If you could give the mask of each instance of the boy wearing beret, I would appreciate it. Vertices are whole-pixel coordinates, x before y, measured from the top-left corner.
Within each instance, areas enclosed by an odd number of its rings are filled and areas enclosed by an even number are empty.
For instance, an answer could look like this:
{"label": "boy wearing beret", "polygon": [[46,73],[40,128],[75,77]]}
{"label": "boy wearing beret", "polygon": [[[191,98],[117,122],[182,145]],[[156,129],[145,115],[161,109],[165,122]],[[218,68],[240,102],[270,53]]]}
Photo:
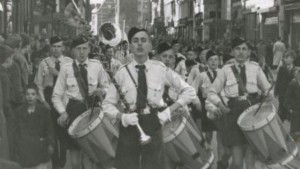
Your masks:
{"label": "boy wearing beret", "polygon": [[[240,114],[251,105],[258,103],[258,92],[261,91],[263,95],[267,95],[270,85],[265,75],[260,67],[257,63],[249,61],[250,52],[249,46],[244,39],[236,38],[232,41],[232,52],[235,58],[233,63],[226,65],[221,69],[208,93],[207,100],[218,107],[211,113],[219,117],[223,124],[219,131],[223,142],[232,152],[232,161],[230,165],[230,169],[238,169],[243,168],[244,159],[248,169],[254,169],[254,154],[249,145],[245,137],[237,124],[237,120]],[[219,97],[222,92],[229,101],[226,103]],[[266,100],[271,100],[272,96],[270,93]]]}
{"label": "boy wearing beret", "polygon": [[[128,37],[131,50],[134,55],[134,60],[119,69],[115,76],[115,80],[121,88],[121,90],[130,106],[129,114],[121,112],[116,107],[119,100],[120,96],[115,87],[111,86],[103,103],[103,111],[109,118],[122,120],[121,121],[118,145],[116,152],[116,169],[165,169],[164,162],[164,155],[162,137],[162,125],[166,122],[170,120],[173,111],[191,102],[196,97],[194,89],[182,80],[179,75],[167,67],[159,61],[149,60],[148,55],[152,48],[150,37],[146,30],[134,27],[129,30]],[[173,87],[180,92],[178,98],[173,104],[169,106],[164,102],[163,97],[164,90],[166,86]],[[136,127],[139,123],[145,133],[151,137],[151,142],[142,146],[139,141],[140,135]]]}
{"label": "boy wearing beret", "polygon": [[[74,54],[74,61],[69,63],[64,64],[59,72],[55,86],[53,92],[52,99],[53,105],[56,110],[60,115],[57,121],[60,126],[67,127],[81,114],[90,108],[91,108],[94,98],[97,97],[101,100],[107,92],[109,85],[108,78],[106,73],[101,64],[98,60],[90,59],[87,57],[91,49],[88,39],[82,36],[79,36],[74,39],[71,45],[73,56]],[[83,160],[87,160],[87,162],[83,161],[81,157],[81,152],[74,143],[69,147],[70,149],[72,168],[73,169],[81,168],[81,165],[88,165],[83,168],[91,168],[95,167],[88,157],[84,156]],[[66,104],[65,101],[64,96],[66,96],[68,101]],[[71,144],[73,140],[69,139],[69,144]]]}

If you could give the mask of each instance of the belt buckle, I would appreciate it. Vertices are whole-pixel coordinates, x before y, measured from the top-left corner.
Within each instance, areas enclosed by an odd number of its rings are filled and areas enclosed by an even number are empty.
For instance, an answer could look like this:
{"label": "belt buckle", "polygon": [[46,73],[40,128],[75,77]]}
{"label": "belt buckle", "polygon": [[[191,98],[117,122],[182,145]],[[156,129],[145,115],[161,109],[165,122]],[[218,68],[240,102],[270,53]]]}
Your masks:
{"label": "belt buckle", "polygon": [[247,100],[248,95],[247,97],[247,95],[242,95],[244,96],[241,96],[237,99],[242,101],[243,100]]}

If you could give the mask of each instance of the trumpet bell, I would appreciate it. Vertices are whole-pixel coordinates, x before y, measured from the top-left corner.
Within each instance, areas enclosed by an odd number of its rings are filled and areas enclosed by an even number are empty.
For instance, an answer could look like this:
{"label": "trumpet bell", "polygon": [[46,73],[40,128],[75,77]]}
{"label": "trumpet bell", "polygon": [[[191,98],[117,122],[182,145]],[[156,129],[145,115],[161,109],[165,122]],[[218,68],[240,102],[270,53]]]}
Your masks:
{"label": "trumpet bell", "polygon": [[104,24],[100,26],[99,30],[99,34],[101,38],[101,40],[104,44],[112,46],[116,46],[121,42],[122,38],[122,34],[121,30],[116,24],[112,23],[104,23]]}

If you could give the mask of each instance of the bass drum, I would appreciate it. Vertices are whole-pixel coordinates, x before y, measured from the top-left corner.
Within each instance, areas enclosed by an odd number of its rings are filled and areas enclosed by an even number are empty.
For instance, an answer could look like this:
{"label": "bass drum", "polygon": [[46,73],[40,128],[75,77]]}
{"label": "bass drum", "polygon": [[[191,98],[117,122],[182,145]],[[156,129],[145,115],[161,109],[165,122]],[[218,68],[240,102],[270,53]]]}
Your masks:
{"label": "bass drum", "polygon": [[197,128],[193,120],[188,116],[179,116],[163,126],[163,139],[165,150],[166,159],[166,163],[167,169],[179,168],[184,169],[205,169],[209,168],[212,164],[214,159],[214,155],[212,151],[204,146],[201,145],[201,143],[204,138],[201,137]]}
{"label": "bass drum", "polygon": [[100,111],[100,108],[94,108],[92,115],[90,109],[85,112],[76,118],[71,125],[68,130],[69,134],[76,142],[83,151],[90,157],[93,162],[109,167],[111,167],[115,157],[115,153],[117,144],[117,140],[119,135],[115,125],[114,126],[111,122],[104,118],[104,113]]}

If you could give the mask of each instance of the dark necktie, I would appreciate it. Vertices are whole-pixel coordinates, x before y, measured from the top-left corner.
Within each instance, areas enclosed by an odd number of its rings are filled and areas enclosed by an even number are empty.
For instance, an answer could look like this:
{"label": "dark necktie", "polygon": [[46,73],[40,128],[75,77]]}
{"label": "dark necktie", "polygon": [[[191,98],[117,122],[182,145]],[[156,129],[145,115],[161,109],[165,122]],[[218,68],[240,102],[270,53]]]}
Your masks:
{"label": "dark necktie", "polygon": [[[55,62],[55,68],[59,73],[60,69],[60,62],[61,61],[57,60]],[[54,76],[53,82],[53,86],[55,86],[57,80],[57,76]]]}
{"label": "dark necktie", "polygon": [[60,71],[60,62],[61,61],[57,60],[55,62],[55,69],[58,71]]}
{"label": "dark necktie", "polygon": [[213,78],[215,81],[216,76],[217,78],[217,74],[216,70],[213,70]]}
{"label": "dark necktie", "polygon": [[[245,65],[239,65],[240,69],[240,73],[242,81],[242,82],[246,88],[246,80],[247,82],[246,76]],[[244,92],[239,86],[239,94],[242,95],[244,94]]]}
{"label": "dark necktie", "polygon": [[136,65],[136,67],[138,70],[138,83],[137,94],[136,105],[138,112],[146,107],[147,99],[147,84],[145,70],[145,65]]}
{"label": "dark necktie", "polygon": [[[84,90],[88,90],[88,84],[87,73],[86,64],[79,64],[81,76],[82,76],[85,86],[86,84],[86,89]],[[88,93],[88,91],[84,91],[87,93]]]}

